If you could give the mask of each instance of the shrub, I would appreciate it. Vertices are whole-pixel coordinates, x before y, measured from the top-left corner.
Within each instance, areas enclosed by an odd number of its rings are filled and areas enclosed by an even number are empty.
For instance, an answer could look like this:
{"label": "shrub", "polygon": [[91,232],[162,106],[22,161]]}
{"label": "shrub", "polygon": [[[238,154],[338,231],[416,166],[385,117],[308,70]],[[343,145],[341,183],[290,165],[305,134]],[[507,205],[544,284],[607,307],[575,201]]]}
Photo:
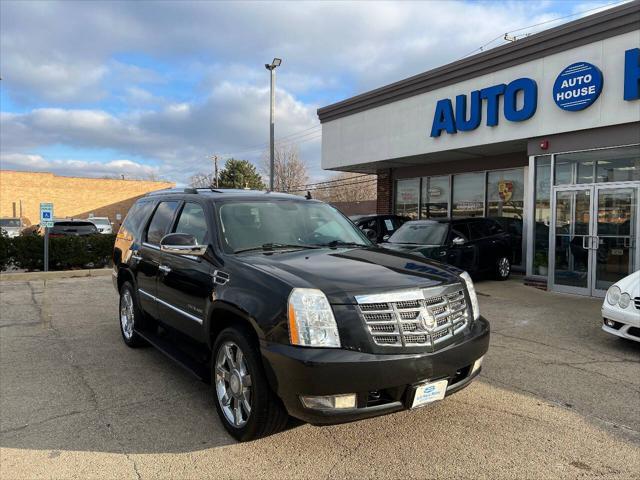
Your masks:
{"label": "shrub", "polygon": [[0,231],[0,271],[3,271],[7,269],[11,262],[12,252],[12,244],[11,240],[4,231]]}
{"label": "shrub", "polygon": [[[85,268],[100,268],[109,264],[111,257],[115,240],[115,235],[97,235],[78,237],[70,236],[53,238],[49,238],[49,270],[63,270]],[[4,270],[12,263],[16,268],[28,270],[44,270],[44,238],[40,236],[21,236],[10,239],[4,238],[0,244],[0,269]]]}

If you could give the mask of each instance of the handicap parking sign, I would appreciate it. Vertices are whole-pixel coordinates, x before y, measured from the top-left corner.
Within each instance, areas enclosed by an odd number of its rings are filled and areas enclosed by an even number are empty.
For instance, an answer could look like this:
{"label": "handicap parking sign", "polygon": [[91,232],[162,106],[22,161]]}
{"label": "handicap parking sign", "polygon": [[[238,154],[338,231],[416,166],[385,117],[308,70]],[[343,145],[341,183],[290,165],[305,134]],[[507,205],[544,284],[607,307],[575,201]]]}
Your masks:
{"label": "handicap parking sign", "polygon": [[44,227],[53,227],[53,203],[40,203],[40,225]]}

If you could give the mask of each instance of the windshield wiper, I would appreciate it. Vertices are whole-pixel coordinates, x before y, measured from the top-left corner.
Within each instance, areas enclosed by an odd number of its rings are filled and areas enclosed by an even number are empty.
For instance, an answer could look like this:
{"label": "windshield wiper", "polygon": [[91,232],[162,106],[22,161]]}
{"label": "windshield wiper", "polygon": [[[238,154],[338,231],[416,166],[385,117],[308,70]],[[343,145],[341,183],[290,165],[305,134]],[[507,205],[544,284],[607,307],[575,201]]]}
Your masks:
{"label": "windshield wiper", "polygon": [[321,246],[333,248],[340,246],[351,247],[349,246],[359,247],[363,247],[367,246],[360,243],[354,242],[347,242],[339,240],[334,240],[325,244],[318,244],[318,246]]}
{"label": "windshield wiper", "polygon": [[233,250],[233,254],[251,251],[272,251],[276,249],[287,249],[291,248],[304,249],[316,249],[320,247],[315,246],[300,244],[294,244],[272,243],[266,243],[262,245],[248,248]]}

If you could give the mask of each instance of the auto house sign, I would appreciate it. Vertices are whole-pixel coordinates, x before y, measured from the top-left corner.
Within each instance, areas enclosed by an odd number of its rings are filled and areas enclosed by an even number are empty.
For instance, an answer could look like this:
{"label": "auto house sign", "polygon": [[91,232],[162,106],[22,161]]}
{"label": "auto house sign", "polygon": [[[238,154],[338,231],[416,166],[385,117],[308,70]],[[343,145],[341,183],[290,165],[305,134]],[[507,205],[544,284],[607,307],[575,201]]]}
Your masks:
{"label": "auto house sign", "polygon": [[[436,102],[430,136],[436,139],[444,133],[451,135],[472,131],[480,127],[493,128],[504,122],[524,122],[536,115],[538,104],[538,84],[534,78],[522,77],[507,83],[500,83],[457,95],[451,98],[442,98]],[[586,109],[597,101],[603,89],[604,75],[597,66],[585,61],[578,61],[567,66],[557,74],[551,94],[557,107],[567,112],[576,112]],[[635,101],[640,99],[640,47],[624,51],[624,92],[621,98],[625,101]]]}
{"label": "auto house sign", "polygon": [[568,66],[559,74],[555,81],[553,88],[553,97],[554,101],[559,108],[569,111],[577,111],[585,109],[595,102],[601,93],[603,84],[603,76],[601,71],[595,66],[586,62],[579,62]]}

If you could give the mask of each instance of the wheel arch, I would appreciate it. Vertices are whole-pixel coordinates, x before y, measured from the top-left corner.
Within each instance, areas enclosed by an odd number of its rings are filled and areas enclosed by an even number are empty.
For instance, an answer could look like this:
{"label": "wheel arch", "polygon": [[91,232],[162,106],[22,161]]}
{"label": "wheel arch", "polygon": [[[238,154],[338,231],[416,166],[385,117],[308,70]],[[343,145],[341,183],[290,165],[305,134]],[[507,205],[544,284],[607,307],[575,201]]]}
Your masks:
{"label": "wheel arch", "polygon": [[258,348],[260,340],[264,338],[264,333],[255,320],[248,313],[232,304],[218,300],[213,304],[208,316],[205,328],[209,348],[211,349],[219,333],[227,327],[236,326],[244,327],[251,334],[251,340],[253,340]]}
{"label": "wheel arch", "polygon": [[136,286],[135,277],[133,273],[130,269],[123,266],[118,267],[117,280],[117,288],[119,293],[122,287],[122,286],[126,281],[130,281],[135,290]]}

